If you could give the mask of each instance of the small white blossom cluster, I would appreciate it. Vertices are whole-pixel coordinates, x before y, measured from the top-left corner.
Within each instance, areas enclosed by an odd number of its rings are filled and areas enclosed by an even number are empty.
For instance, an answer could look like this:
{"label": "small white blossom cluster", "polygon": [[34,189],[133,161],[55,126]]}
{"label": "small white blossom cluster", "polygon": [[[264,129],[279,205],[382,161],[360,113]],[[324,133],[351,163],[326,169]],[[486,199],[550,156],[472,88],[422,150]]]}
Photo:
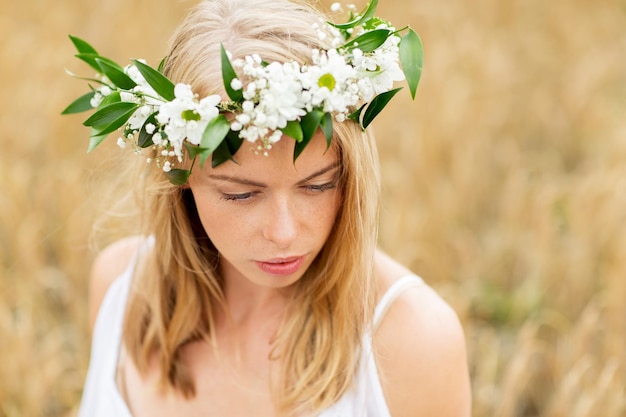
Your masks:
{"label": "small white blossom cluster", "polygon": [[309,100],[303,91],[302,84],[300,80],[301,68],[297,62],[282,63],[276,62],[264,66],[258,54],[233,61],[233,67],[242,69],[243,75],[250,80],[243,91],[244,100],[241,106],[241,113],[237,115],[231,125],[232,131],[238,131],[241,138],[253,143],[262,141],[266,149],[282,137],[281,129],[286,128],[287,122],[298,120],[307,113],[305,109]]}
{"label": "small white blossom cluster", "polygon": [[101,103],[104,98],[112,93],[112,91],[110,87],[106,85],[104,85],[96,91],[93,97],[91,98],[90,103],[93,108],[97,108]]}
{"label": "small white blossom cluster", "polygon": [[[354,49],[353,54],[353,64],[359,73],[364,74],[372,74],[368,77],[375,94],[379,94],[391,90],[395,81],[401,81],[405,79],[404,74],[399,65],[399,48],[400,38],[396,36],[389,36],[383,45],[370,54],[364,54],[358,49]],[[394,29],[383,26],[378,28]],[[365,98],[365,100],[370,100],[371,96]]]}

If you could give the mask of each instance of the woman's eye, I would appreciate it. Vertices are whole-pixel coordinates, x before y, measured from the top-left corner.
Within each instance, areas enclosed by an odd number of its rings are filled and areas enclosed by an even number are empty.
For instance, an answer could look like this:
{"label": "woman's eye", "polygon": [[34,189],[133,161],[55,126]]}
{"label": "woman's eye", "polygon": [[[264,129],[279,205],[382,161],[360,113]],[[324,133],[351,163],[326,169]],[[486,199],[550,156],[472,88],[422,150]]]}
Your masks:
{"label": "woman's eye", "polygon": [[221,198],[227,201],[243,201],[247,200],[251,198],[253,194],[252,192],[246,192],[248,193],[230,194],[223,193]]}
{"label": "woman's eye", "polygon": [[335,188],[335,182],[330,182],[323,184],[308,185],[304,188],[313,192],[321,192]]}

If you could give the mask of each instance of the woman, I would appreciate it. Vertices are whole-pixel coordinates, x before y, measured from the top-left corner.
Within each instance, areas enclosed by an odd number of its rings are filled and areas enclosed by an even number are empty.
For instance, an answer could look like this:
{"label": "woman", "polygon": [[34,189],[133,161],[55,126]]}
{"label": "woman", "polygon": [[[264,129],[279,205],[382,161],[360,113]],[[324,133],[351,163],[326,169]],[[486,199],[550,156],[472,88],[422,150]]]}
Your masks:
{"label": "woman", "polygon": [[[168,114],[170,104],[161,105],[158,116],[140,108],[154,109],[147,93],[138,105],[113,104],[143,120],[130,119],[119,145],[151,135],[148,148],[153,149],[152,166],[137,177],[136,188],[141,200],[141,236],[120,240],[100,252],[93,266],[90,295],[91,317],[94,332],[91,363],[81,407],[81,416],[161,416],[184,415],[229,416],[467,416],[471,405],[463,332],[453,311],[419,278],[376,248],[379,182],[376,147],[371,135],[362,131],[363,121],[345,120],[346,113],[326,102],[310,136],[302,140],[303,121],[293,134],[293,123],[315,114],[315,92],[302,80],[336,57],[330,53],[318,62],[314,59],[329,48],[325,34],[319,30],[319,15],[308,5],[280,0],[217,0],[200,3],[177,30],[162,72],[174,83],[187,83],[167,100],[178,110]],[[252,83],[262,84],[256,74],[268,74],[274,64],[296,62],[301,99],[314,104],[297,108],[278,128],[262,130],[249,119],[244,101]],[[226,122],[219,147],[206,148],[210,134],[190,140],[210,112],[207,130]],[[334,90],[342,71],[336,71],[331,81],[318,74],[315,79],[322,95]],[[94,118],[92,122],[92,142],[99,142],[108,133]],[[105,100],[113,95],[103,89],[91,96],[92,104]],[[184,129],[180,137],[193,145],[175,146],[177,129]],[[230,58],[240,78],[228,79]],[[271,100],[289,100],[291,89]],[[314,64],[302,71],[299,63],[310,63],[313,50]],[[196,159],[212,159],[212,164],[195,164]],[[380,91],[374,84],[366,99]],[[222,104],[226,95],[232,99],[229,105]],[[279,66],[284,78],[290,70]],[[197,97],[209,97],[209,101],[197,102]],[[214,105],[225,118],[215,116]],[[97,60],[104,72],[111,69]],[[182,115],[177,125],[172,114]],[[148,79],[149,73],[136,63]]]}

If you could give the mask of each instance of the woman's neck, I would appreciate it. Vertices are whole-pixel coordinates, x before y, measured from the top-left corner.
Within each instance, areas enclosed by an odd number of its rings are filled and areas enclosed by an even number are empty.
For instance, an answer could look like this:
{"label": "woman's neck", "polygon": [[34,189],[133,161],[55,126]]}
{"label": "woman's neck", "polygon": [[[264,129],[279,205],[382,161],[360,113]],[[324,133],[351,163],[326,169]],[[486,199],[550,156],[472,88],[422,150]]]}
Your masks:
{"label": "woman's neck", "polygon": [[233,267],[225,263],[220,268],[224,282],[224,294],[226,305],[232,324],[238,327],[263,323],[273,322],[277,323],[281,320],[289,302],[291,300],[293,288],[278,288],[264,287],[254,283],[249,280]]}

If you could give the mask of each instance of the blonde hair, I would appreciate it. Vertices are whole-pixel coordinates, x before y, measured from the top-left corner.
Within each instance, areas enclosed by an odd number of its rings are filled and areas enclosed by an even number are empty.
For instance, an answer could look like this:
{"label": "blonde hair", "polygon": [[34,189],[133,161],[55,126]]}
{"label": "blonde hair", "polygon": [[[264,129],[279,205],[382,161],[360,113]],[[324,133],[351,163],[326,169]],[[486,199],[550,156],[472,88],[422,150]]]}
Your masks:
{"label": "blonde hair", "polygon": [[[281,365],[281,379],[273,386],[276,405],[284,414],[318,412],[337,401],[353,382],[358,366],[361,343],[372,315],[373,295],[371,280],[376,242],[379,198],[378,158],[373,137],[362,132],[355,122],[334,123],[333,146],[337,146],[342,166],[342,202],[333,230],[316,260],[296,284],[296,295],[275,338],[273,358]],[[194,384],[180,358],[180,348],[191,341],[212,339],[214,324],[214,311],[225,308],[221,278],[217,271],[218,254],[200,223],[191,191],[170,184],[159,169],[151,169],[137,182],[142,198],[144,233],[154,236],[154,248],[135,278],[128,305],[123,334],[125,346],[141,373],[146,373],[151,360],[158,359],[163,384],[189,397],[195,394]],[[312,48],[322,48],[313,25],[320,16],[310,5],[282,0],[214,0],[202,2],[192,10],[176,32],[163,70],[172,81],[189,83],[201,96],[223,91],[219,50],[220,42],[236,57],[257,53],[266,61],[309,61]]]}

